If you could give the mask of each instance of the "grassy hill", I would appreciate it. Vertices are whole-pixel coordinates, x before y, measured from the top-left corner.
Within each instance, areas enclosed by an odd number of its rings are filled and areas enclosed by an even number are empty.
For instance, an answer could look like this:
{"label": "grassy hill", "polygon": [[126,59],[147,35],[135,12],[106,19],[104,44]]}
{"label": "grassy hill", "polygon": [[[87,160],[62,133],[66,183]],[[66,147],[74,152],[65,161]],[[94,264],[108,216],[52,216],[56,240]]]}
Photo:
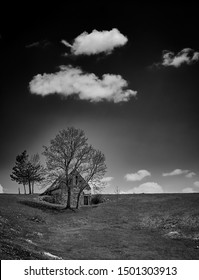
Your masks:
{"label": "grassy hill", "polygon": [[39,202],[37,195],[22,195],[0,194],[0,258],[3,259],[199,259],[199,194],[194,194],[170,194],[110,195],[104,195],[105,202],[99,205],[86,207],[82,208],[77,211],[64,210],[61,206],[53,206]]}

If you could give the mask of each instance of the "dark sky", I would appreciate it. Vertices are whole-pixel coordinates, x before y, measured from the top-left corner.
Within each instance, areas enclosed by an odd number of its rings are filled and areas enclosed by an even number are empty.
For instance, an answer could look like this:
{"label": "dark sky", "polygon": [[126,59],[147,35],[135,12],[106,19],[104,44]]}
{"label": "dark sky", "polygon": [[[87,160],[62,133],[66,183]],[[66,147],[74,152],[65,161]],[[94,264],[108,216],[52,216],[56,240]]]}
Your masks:
{"label": "dark sky", "polygon": [[[5,7],[2,12],[0,36],[1,86],[1,112],[0,183],[5,192],[17,192],[18,185],[10,180],[10,176],[16,155],[26,149],[30,155],[38,152],[41,156],[43,145],[48,145],[50,139],[54,138],[58,131],[71,125],[83,129],[91,144],[105,153],[108,170],[106,179],[109,184],[105,192],[114,192],[117,185],[122,192],[147,192],[151,190],[155,192],[190,192],[199,190],[199,132],[198,128],[199,120],[198,102],[199,84],[198,80],[199,68],[199,60],[193,58],[199,51],[198,26],[199,28],[197,9],[193,6],[171,6],[162,3],[158,6],[117,3],[110,3],[106,2],[68,5],[63,6],[55,3],[50,7],[27,3],[27,6]],[[91,73],[102,79],[104,74],[120,75],[128,84],[127,88],[137,92],[137,96],[131,96],[128,101],[118,102],[104,100],[93,102],[89,100],[80,100],[77,94],[66,98],[59,94],[49,94],[45,96],[31,93],[29,85],[37,74],[54,74],[59,72],[62,65],[81,70],[85,73]],[[108,54],[103,52],[92,55],[77,55],[70,53],[70,48],[64,45],[60,40],[65,40],[71,44],[83,32],[91,33],[95,30],[100,31],[111,31],[114,27],[129,40],[122,46],[116,47]],[[172,59],[176,56],[178,60],[168,60],[171,65],[163,65],[163,51],[173,53]],[[184,56],[185,60],[181,63],[178,61]]]}

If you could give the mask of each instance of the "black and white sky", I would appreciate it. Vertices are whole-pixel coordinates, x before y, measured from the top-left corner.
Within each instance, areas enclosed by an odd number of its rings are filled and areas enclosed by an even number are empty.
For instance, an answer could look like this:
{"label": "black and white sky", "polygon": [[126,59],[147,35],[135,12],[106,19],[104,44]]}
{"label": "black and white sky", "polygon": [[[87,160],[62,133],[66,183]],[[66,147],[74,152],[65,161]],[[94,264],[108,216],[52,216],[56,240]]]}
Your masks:
{"label": "black and white sky", "polygon": [[6,7],[2,12],[0,31],[1,97],[0,188],[0,192],[14,193],[18,191],[18,185],[10,180],[10,176],[16,155],[26,149],[30,155],[37,153],[41,155],[43,148],[61,129],[73,126],[84,130],[90,144],[99,149],[105,154],[108,170],[104,179],[108,184],[105,192],[113,194],[117,186],[122,193],[165,192],[199,192],[199,112],[198,108],[199,96],[199,64],[198,13],[196,7],[179,5],[175,7],[161,3],[157,6],[119,2],[102,2],[62,5],[57,3],[43,7],[35,2],[26,4]]}

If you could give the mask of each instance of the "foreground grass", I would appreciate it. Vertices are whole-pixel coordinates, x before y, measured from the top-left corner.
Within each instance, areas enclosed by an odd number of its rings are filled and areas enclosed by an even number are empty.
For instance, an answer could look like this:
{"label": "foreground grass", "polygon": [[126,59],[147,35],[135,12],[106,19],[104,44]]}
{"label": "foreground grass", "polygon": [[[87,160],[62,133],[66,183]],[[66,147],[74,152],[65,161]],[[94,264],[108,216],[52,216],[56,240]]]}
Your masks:
{"label": "foreground grass", "polygon": [[38,203],[37,196],[11,195],[4,194],[0,196],[0,255],[1,259],[100,259],[199,259],[199,194],[175,194],[137,195],[105,195],[106,202],[95,207],[86,207],[74,212],[62,209],[64,207]]}

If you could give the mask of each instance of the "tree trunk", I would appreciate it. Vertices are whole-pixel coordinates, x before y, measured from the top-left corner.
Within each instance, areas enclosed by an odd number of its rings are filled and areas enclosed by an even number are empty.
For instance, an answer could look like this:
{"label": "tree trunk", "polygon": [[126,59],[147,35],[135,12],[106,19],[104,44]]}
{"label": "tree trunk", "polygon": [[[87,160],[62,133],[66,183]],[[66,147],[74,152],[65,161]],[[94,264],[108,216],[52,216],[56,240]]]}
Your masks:
{"label": "tree trunk", "polygon": [[29,179],[28,183],[29,187],[29,194],[31,194],[31,183]]}
{"label": "tree trunk", "polygon": [[68,192],[67,203],[66,208],[69,209],[71,208],[71,189],[68,185],[68,187],[67,194]]}
{"label": "tree trunk", "polygon": [[65,178],[66,181],[65,180],[67,190],[67,200],[66,209],[71,209],[71,186],[69,186],[69,185],[68,170],[67,169],[65,173],[66,177],[66,180]]}
{"label": "tree trunk", "polygon": [[79,203],[81,194],[81,191],[80,191],[77,196],[76,209],[80,208],[79,207]]}
{"label": "tree trunk", "polygon": [[20,186],[18,189],[18,193],[20,196]]}
{"label": "tree trunk", "polygon": [[32,194],[34,194],[34,180],[32,183]]}
{"label": "tree trunk", "polygon": [[25,183],[23,184],[24,188],[24,194],[26,194],[26,188]]}

